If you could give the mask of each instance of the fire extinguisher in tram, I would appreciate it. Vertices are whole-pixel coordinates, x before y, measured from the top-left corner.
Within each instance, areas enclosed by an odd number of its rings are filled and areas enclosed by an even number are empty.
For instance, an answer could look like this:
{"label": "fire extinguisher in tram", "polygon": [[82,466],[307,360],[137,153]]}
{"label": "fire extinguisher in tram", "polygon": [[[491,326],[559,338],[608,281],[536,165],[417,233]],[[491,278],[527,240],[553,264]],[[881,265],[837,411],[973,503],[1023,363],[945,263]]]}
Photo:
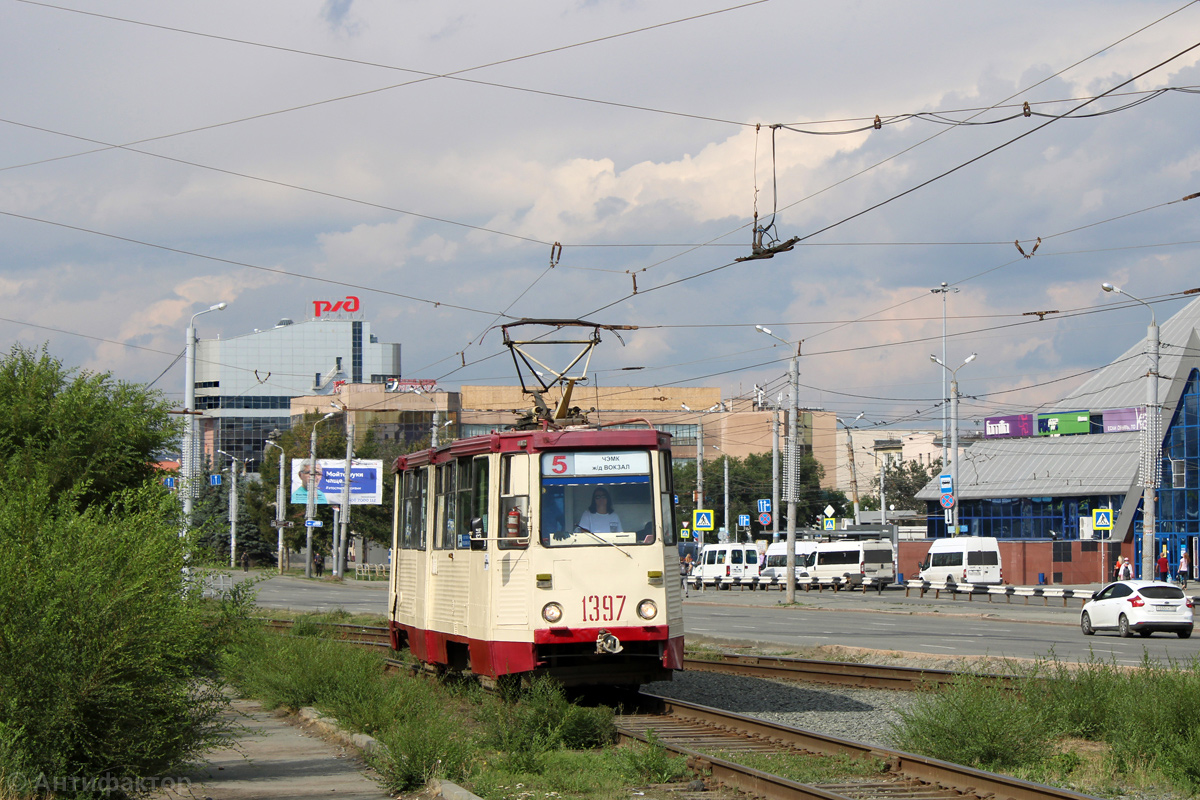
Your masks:
{"label": "fire extinguisher in tram", "polygon": [[518,508],[513,508],[508,512],[507,519],[507,536],[511,538],[517,538],[519,535],[520,521],[520,512]]}

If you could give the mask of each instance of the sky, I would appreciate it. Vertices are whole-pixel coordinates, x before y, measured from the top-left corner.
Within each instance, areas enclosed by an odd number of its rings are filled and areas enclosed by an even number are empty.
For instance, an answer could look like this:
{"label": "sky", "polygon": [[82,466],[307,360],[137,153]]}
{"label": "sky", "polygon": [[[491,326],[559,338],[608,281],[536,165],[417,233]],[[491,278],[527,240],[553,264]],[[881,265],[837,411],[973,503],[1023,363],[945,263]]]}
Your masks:
{"label": "sky", "polygon": [[[943,311],[946,318],[946,363],[959,369],[962,418],[1056,410],[1067,393],[1146,334],[1148,308],[1100,288],[1107,280],[1150,305],[1161,322],[1193,298],[1181,293],[1200,286],[1200,200],[1180,201],[1200,189],[1200,4],[1193,2],[859,2],[618,0],[467,2],[308,0],[188,3],[0,0],[0,337],[27,347],[43,346],[69,366],[149,384],[182,403],[184,337],[191,316],[222,300],[229,307],[196,320],[200,338],[230,337],[313,316],[314,301],[356,297],[380,341],[402,343],[404,378],[436,379],[443,387],[517,382],[499,326],[526,318],[580,319],[637,329],[607,332],[586,365],[589,385],[719,386],[726,397],[785,395],[789,360],[799,341],[800,403],[886,426],[938,428],[941,424]],[[768,242],[799,237],[794,250],[748,262],[755,209]],[[546,364],[563,367],[563,348],[547,348]]]}

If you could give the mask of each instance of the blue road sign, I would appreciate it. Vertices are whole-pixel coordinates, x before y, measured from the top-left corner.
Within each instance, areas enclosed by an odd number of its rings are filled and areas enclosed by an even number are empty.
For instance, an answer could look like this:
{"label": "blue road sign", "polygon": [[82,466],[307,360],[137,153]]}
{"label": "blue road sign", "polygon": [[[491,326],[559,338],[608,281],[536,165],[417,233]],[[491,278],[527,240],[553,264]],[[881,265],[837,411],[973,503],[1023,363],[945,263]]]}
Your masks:
{"label": "blue road sign", "polygon": [[1097,509],[1093,511],[1093,528],[1099,530],[1111,530],[1113,526],[1111,509]]}
{"label": "blue road sign", "polygon": [[172,477],[165,477],[163,483],[166,488],[174,488],[175,484],[175,479]]}
{"label": "blue road sign", "polygon": [[738,525],[741,527],[750,527],[750,514],[740,514],[738,517]]}
{"label": "blue road sign", "polygon": [[953,494],[943,494],[940,499],[940,503],[943,508],[948,509],[952,508],[955,504],[955,498]]}
{"label": "blue road sign", "polygon": [[835,519],[833,518],[827,517],[823,519],[823,530],[830,531],[835,530]]}
{"label": "blue road sign", "polygon": [[210,476],[210,485],[215,486],[222,485],[222,475],[215,474]]}
{"label": "blue road sign", "polygon": [[305,527],[323,527],[323,522],[320,520],[305,520]]}
{"label": "blue road sign", "polygon": [[760,524],[765,527],[770,525],[772,520],[772,515],[768,512],[763,512],[758,515],[758,520]]}
{"label": "blue road sign", "polygon": [[941,474],[939,477],[939,481],[940,489],[942,494],[949,494],[953,493],[952,474]]}
{"label": "blue road sign", "polygon": [[757,509],[759,513],[770,513],[772,510],[770,499],[759,499],[757,502]]}
{"label": "blue road sign", "polygon": [[694,530],[710,531],[714,529],[714,512],[711,510],[693,510],[693,526]]}

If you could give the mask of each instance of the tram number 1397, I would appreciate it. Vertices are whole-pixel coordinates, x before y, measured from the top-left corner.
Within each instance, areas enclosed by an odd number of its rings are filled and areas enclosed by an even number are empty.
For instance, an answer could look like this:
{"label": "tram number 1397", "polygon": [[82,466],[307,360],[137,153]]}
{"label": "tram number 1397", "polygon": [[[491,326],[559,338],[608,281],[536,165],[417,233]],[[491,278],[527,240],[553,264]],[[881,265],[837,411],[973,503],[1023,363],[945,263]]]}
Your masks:
{"label": "tram number 1397", "polygon": [[626,596],[620,595],[607,595],[601,596],[592,595],[583,597],[583,621],[601,621],[610,622],[619,620],[626,600]]}

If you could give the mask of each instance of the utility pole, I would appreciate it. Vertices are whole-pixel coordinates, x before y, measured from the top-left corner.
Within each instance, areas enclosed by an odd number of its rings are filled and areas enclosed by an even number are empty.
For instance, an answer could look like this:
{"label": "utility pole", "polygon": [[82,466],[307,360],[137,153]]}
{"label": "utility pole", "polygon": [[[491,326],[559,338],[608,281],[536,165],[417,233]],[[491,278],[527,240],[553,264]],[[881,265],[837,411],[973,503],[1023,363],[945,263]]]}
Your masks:
{"label": "utility pole", "polygon": [[354,430],[354,424],[347,421],[347,437],[346,460],[342,500],[341,525],[341,535],[335,559],[337,575],[344,576],[344,572],[347,558],[350,514],[350,496],[351,468],[353,456]]}
{"label": "utility pole", "polygon": [[[284,573],[284,524],[285,510],[284,500],[285,496],[284,489],[286,452],[283,447],[268,437],[265,441],[265,446],[272,446],[280,450],[278,483],[276,494],[276,509],[277,551],[277,568],[279,575]],[[279,430],[272,431],[271,437],[279,436]]]}
{"label": "utility pole", "polygon": [[1156,491],[1160,482],[1163,438],[1161,415],[1158,402],[1159,358],[1160,343],[1155,311],[1148,303],[1109,283],[1102,283],[1103,291],[1123,294],[1148,308],[1151,312],[1151,321],[1147,331],[1147,349],[1150,361],[1147,382],[1145,422],[1140,439],[1140,468],[1143,496],[1142,580],[1152,580],[1155,574],[1156,516]]}
{"label": "utility pole", "polygon": [[[942,414],[943,418],[942,433],[942,467],[944,471],[949,465],[947,443],[948,427],[947,380],[945,372],[942,374]],[[943,311],[942,352],[941,363],[945,365],[947,356],[946,345],[947,332],[946,315],[946,307],[947,293],[952,292],[958,293],[959,289],[955,287],[949,287],[946,282],[942,282],[939,288],[930,289],[931,293],[943,295]]]}
{"label": "utility pole", "polygon": [[315,514],[316,496],[318,490],[316,449],[317,433],[317,427],[319,423],[327,420],[334,416],[334,411],[313,422],[310,438],[309,467],[307,485],[305,574],[306,578],[312,578],[312,556],[313,522]]}
{"label": "utility pole", "polygon": [[[772,542],[778,541],[779,535],[780,464],[779,457],[779,405],[777,404],[773,410],[772,431]],[[779,398],[781,404],[782,395]]]}
{"label": "utility pole", "polygon": [[[797,460],[799,445],[798,425],[799,409],[798,393],[799,385],[799,372],[798,365],[802,341],[797,341],[796,352],[791,358],[789,368],[789,381],[792,391],[786,456],[787,460],[784,471],[784,492],[787,503],[787,513],[788,517],[786,541],[787,545],[786,564],[787,580],[786,587],[786,603],[795,603],[796,527],[798,469]],[[756,330],[777,340],[790,348],[791,343],[775,335],[767,328],[761,325],[755,325]]]}

